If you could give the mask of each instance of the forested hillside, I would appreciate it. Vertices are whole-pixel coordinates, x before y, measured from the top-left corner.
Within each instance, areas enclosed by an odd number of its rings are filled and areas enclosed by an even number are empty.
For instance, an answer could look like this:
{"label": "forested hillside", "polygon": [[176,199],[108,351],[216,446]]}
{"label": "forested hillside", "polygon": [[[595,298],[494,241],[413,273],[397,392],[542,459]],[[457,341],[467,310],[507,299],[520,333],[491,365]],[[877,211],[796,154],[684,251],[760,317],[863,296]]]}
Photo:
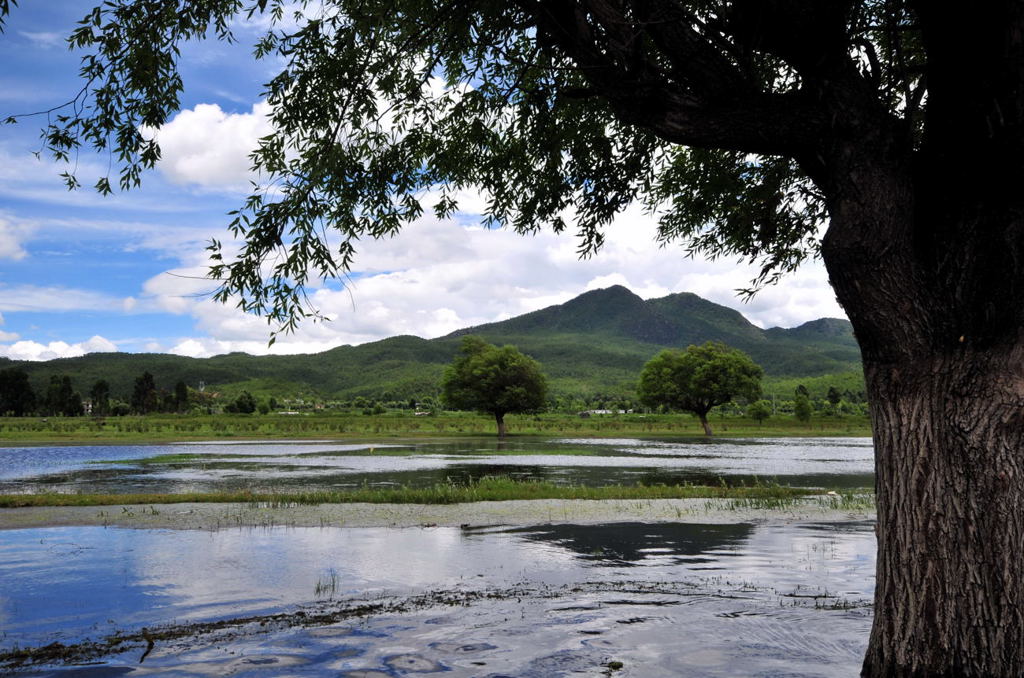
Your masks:
{"label": "forested hillside", "polygon": [[430,340],[412,336],[399,336],[357,346],[342,346],[322,353],[284,356],[258,356],[236,353],[200,359],[161,354],[96,353],[80,357],[42,362],[0,361],[0,368],[16,366],[26,371],[36,391],[44,390],[52,374],[69,375],[77,389],[85,393],[96,380],[107,379],[112,395],[124,398],[131,392],[133,380],[145,371],[152,373],[160,387],[169,388],[180,381],[195,389],[202,382],[208,390],[234,392],[244,388],[255,393],[349,399],[358,396],[391,399],[412,398],[435,394],[443,369],[455,356],[461,335],[478,334],[495,344],[513,344],[542,363],[555,395],[631,394],[641,366],[661,349],[717,340],[746,351],[763,367],[769,378],[810,377],[859,371],[860,354],[847,320],[821,319],[790,329],[761,330],[736,311],[685,292],[646,301],[621,286],[583,293],[572,301],[499,322],[460,330],[450,335]]}

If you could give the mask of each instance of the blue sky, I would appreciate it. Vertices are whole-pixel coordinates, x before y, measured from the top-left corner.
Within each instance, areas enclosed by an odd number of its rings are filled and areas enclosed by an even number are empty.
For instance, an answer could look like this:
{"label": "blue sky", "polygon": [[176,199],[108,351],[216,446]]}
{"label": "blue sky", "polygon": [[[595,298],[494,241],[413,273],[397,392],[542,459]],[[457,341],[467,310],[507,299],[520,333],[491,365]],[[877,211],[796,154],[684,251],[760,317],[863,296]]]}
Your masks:
{"label": "blue sky", "polygon": [[[241,204],[249,176],[247,154],[269,129],[260,86],[273,75],[273,62],[254,62],[248,53],[258,27],[238,25],[239,46],[208,42],[187,46],[180,63],[186,86],[181,112],[159,132],[164,159],[137,190],[103,198],[87,188],[68,193],[58,177],[61,167],[32,155],[40,149],[39,132],[45,116],[0,128],[0,357],[39,360],[104,350],[169,352],[200,357],[233,351],[285,353],[314,352],[406,333],[430,338],[467,326],[498,320],[565,301],[589,289],[622,283],[646,299],[686,290],[739,310],[759,326],[791,326],[823,316],[842,317],[820,264],[811,264],[744,305],[734,293],[754,276],[754,269],[734,261],[687,259],[680,247],[658,248],[652,219],[638,210],[628,211],[609,228],[606,247],[597,257],[580,262],[573,237],[543,232],[531,238],[477,227],[481,196],[464,194],[457,217],[445,223],[426,217],[390,240],[360,243],[354,272],[343,286],[334,282],[312,290],[312,299],[332,322],[308,323],[268,348],[269,328],[266,322],[210,300],[204,249],[212,237],[227,241],[225,213]],[[71,98],[81,85],[77,78],[79,54],[70,53],[62,41],[93,2],[78,0],[26,0],[13,10],[0,44],[0,117],[48,109]],[[83,153],[78,160],[79,177],[87,185],[104,171],[106,159]]]}

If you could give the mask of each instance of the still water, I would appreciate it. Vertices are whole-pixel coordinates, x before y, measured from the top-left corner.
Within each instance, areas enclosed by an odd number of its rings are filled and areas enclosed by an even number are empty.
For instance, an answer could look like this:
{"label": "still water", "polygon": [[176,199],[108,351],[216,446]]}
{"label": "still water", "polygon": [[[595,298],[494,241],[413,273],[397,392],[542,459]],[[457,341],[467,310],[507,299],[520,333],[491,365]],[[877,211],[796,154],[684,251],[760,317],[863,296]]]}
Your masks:
{"label": "still water", "polygon": [[142,645],[88,667],[36,670],[32,675],[316,676],[379,677],[418,676],[544,677],[612,675],[608,662],[623,662],[615,676],[856,676],[868,636],[874,569],[874,541],[871,523],[702,525],[670,524],[545,525],[515,528],[302,528],[230,529],[211,532],[88,528],[25,529],[0,532],[0,649],[101,639],[111,632],[289,612],[294,620],[348,602],[398,601],[433,590],[475,595],[458,606],[435,602],[321,625],[250,622],[230,637],[200,636],[158,644],[141,664]]}
{"label": "still water", "polygon": [[53,491],[117,493],[140,492],[164,493],[248,489],[334,489],[401,484],[421,486],[445,482],[464,483],[489,474],[588,485],[652,483],[749,483],[757,480],[812,487],[863,487],[873,485],[873,448],[868,438],[749,439],[602,439],[520,438],[505,442],[492,437],[350,443],[323,441],[281,442],[220,442],[147,445],[0,448],[0,493]]}

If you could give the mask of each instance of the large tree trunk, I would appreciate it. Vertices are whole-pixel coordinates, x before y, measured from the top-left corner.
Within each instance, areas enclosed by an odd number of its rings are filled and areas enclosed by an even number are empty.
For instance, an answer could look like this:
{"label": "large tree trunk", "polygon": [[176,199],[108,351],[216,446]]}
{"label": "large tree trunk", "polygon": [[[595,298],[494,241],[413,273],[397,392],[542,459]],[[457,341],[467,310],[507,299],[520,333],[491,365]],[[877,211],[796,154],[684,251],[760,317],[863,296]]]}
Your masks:
{"label": "large tree trunk", "polygon": [[983,200],[934,208],[940,198],[931,182],[897,172],[860,173],[854,200],[838,200],[832,204],[833,224],[823,242],[823,255],[836,293],[853,323],[862,351],[874,433],[878,519],[878,557],[873,627],[862,675],[873,677],[1024,677],[1024,335],[1020,324],[1022,298],[1013,291],[1024,265],[1015,236],[1022,224],[1014,211],[993,212]]}
{"label": "large tree trunk", "polygon": [[874,622],[863,672],[864,676],[1024,676],[1024,402],[1024,343],[1017,341],[1010,346],[978,352],[968,348],[942,356],[926,356],[898,365],[865,364],[872,405],[876,459],[878,519],[878,551]]}
{"label": "large tree trunk", "polygon": [[495,417],[497,426],[498,436],[500,438],[506,438],[506,426],[504,418],[504,413],[495,413]]}
{"label": "large tree trunk", "polygon": [[707,418],[707,413],[698,412],[697,414],[700,422],[703,428],[705,435],[709,437],[713,436],[713,432],[711,427]]}

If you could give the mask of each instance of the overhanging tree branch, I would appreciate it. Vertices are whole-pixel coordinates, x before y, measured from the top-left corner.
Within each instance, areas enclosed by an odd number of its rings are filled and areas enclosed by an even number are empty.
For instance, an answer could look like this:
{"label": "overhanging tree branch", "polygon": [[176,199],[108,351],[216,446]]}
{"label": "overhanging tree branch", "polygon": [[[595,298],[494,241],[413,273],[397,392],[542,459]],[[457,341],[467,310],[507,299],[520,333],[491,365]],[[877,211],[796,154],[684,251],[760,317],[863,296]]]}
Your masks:
{"label": "overhanging tree branch", "polygon": [[[701,147],[796,157],[811,150],[826,130],[826,112],[820,105],[798,93],[771,93],[747,81],[737,68],[715,51],[714,43],[680,22],[686,21],[685,13],[646,8],[640,18],[614,11],[607,2],[521,2],[536,18],[539,31],[579,66],[580,72],[591,87],[607,100],[620,118],[650,130],[667,141]],[[660,60],[686,77],[666,78]],[[641,49],[647,29],[657,36],[656,41],[647,40],[647,49]],[[673,45],[667,52],[651,52],[655,45]],[[613,41],[604,36],[609,32],[617,36]]]}

